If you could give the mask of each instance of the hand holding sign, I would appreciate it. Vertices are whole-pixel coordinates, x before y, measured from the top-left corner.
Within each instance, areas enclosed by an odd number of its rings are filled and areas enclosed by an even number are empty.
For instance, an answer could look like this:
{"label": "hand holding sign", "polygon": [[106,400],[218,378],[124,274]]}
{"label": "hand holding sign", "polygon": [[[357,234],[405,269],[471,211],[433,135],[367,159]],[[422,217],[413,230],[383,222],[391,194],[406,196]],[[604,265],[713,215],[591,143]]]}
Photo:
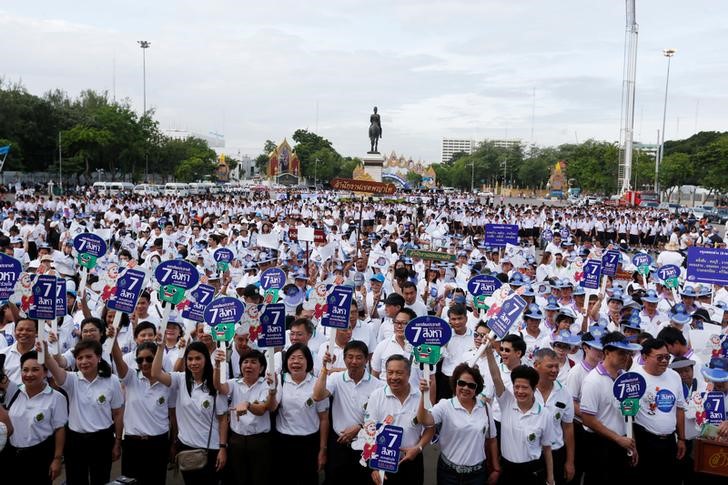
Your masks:
{"label": "hand holding sign", "polygon": [[81,275],[80,284],[78,290],[78,295],[83,295],[86,283],[88,272],[96,266],[98,258],[103,257],[107,251],[107,246],[105,240],[96,234],[88,233],[80,233],[74,239],[73,244],[74,248],[77,252],[77,261],[81,268]]}
{"label": "hand holding sign", "polygon": [[162,262],[157,266],[154,272],[154,276],[160,286],[158,294],[159,300],[162,301],[163,309],[162,320],[160,323],[161,328],[165,328],[173,305],[179,304],[185,298],[185,291],[190,289],[197,285],[199,278],[199,273],[195,267],[190,263],[184,260],[171,260]]}
{"label": "hand holding sign", "polygon": [[[147,275],[145,271],[140,268],[127,269],[121,273],[116,281],[116,285],[107,303],[107,307],[116,311],[112,324],[113,329],[117,329],[122,317],[122,313],[131,314],[135,311],[136,305],[140,296],[144,289]],[[113,344],[116,339],[116,332],[112,338],[107,338],[103,346],[104,352],[108,353],[112,351]]]}
{"label": "hand holding sign", "polygon": [[[213,339],[217,342],[217,349],[224,349],[222,342],[229,342],[234,337],[235,325],[242,317],[245,308],[243,303],[238,298],[223,296],[212,301],[204,310],[204,316],[206,323],[213,327],[212,332]],[[227,380],[227,365],[220,365],[220,379],[222,383]]]}
{"label": "hand holding sign", "polygon": [[283,347],[285,344],[285,304],[281,303],[277,304],[265,305],[260,318],[260,328],[261,332],[258,336],[258,346],[262,348],[267,348],[266,353],[268,372],[274,372],[274,357],[275,347]]}
{"label": "hand holding sign", "polygon": [[[42,346],[46,341],[46,331],[45,329],[46,321],[54,320],[56,315],[56,276],[48,275],[38,275],[36,278],[32,288],[33,299],[30,305],[29,314],[29,318],[38,320],[38,338]],[[44,364],[44,353],[40,352],[38,356],[38,362]]]}
{"label": "hand holding sign", "polygon": [[[620,403],[620,408],[627,421],[627,438],[633,441],[633,420],[639,411],[639,402],[646,390],[646,382],[643,376],[635,372],[626,372],[617,377],[613,384],[613,393],[615,397]],[[632,456],[632,451],[630,448],[627,455]]]}
{"label": "hand holding sign", "polygon": [[486,310],[489,308],[485,303],[485,298],[492,296],[495,291],[502,286],[502,282],[493,276],[487,275],[476,275],[468,281],[467,287],[469,292],[473,297],[476,308]]}
{"label": "hand holding sign", "polygon": [[234,259],[234,253],[229,249],[224,247],[220,247],[215,250],[213,254],[213,258],[217,263],[217,270],[223,273],[228,271],[230,262]]}
{"label": "hand holding sign", "polygon": [[[405,338],[413,347],[413,354],[415,361],[423,365],[424,378],[429,384],[430,376],[433,366],[437,364],[441,356],[441,348],[449,342],[452,336],[452,330],[449,324],[444,320],[440,318],[432,316],[422,316],[414,319],[410,321],[405,329]],[[425,408],[428,409],[432,407],[428,393],[425,396]]]}
{"label": "hand holding sign", "polygon": [[353,297],[354,288],[350,286],[334,286],[330,293],[326,299],[326,310],[321,319],[321,326],[330,327],[329,332],[329,352],[332,352],[335,344],[336,329],[344,329],[349,328],[350,324],[349,318],[351,311],[351,304]]}

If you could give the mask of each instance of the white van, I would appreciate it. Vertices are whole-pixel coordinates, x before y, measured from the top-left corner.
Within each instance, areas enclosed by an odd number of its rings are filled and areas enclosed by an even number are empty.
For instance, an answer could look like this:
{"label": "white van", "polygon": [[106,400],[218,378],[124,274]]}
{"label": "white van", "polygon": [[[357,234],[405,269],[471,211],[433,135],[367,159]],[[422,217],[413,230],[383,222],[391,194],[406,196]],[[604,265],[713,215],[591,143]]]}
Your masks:
{"label": "white van", "polygon": [[182,183],[166,183],[164,190],[164,195],[177,196],[185,196],[189,195],[189,189],[188,184]]}
{"label": "white van", "polygon": [[160,192],[157,186],[150,184],[137,184],[133,190],[134,194],[141,195],[152,196],[159,195]]}
{"label": "white van", "polygon": [[109,195],[109,184],[106,182],[96,182],[94,183],[93,183],[92,187],[97,194],[105,196],[105,195]]}
{"label": "white van", "polygon": [[188,185],[188,191],[190,195],[198,195],[206,193],[205,183],[191,183],[189,184]]}
{"label": "white van", "polygon": [[116,195],[122,192],[127,193],[132,193],[134,189],[134,185],[130,183],[126,182],[97,182],[93,184],[93,188],[101,195],[107,196],[112,195]]}

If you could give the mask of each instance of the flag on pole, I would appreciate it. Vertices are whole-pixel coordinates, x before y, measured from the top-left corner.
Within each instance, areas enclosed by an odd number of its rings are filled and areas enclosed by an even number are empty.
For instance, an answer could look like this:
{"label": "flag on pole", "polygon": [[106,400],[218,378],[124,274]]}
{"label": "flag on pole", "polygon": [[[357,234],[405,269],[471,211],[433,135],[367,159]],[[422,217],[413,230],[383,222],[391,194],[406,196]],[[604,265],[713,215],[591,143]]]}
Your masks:
{"label": "flag on pole", "polygon": [[0,171],[1,171],[3,167],[8,154],[10,150],[10,145],[6,145],[8,146],[4,146],[0,147]]}

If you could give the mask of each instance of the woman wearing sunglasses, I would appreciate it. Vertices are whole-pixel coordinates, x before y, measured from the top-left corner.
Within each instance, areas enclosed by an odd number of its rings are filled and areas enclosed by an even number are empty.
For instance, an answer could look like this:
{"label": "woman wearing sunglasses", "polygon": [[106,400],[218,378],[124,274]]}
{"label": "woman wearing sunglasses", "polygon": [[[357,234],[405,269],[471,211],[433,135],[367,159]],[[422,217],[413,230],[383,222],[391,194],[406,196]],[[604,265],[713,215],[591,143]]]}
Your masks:
{"label": "woman wearing sunglasses", "polygon": [[[484,384],[483,378],[478,369],[461,362],[454,370],[450,380],[454,398],[442,399],[429,410],[425,410],[424,395],[429,388],[428,381],[420,380],[420,396],[417,420],[426,427],[441,425],[440,440],[441,451],[437,467],[437,483],[441,485],[454,484],[471,485],[497,482],[500,471],[495,424],[488,403],[476,397],[482,392]],[[488,456],[491,470],[490,476],[486,465],[486,455]]]}
{"label": "woman wearing sunglasses", "polygon": [[112,348],[112,354],[119,378],[126,388],[126,404],[124,408],[124,438],[122,442],[122,474],[127,477],[135,478],[139,484],[164,484],[166,479],[167,463],[169,448],[169,407],[170,389],[151,376],[152,364],[158,347],[154,342],[144,341],[137,346],[135,352],[136,368],[130,368],[116,339]]}

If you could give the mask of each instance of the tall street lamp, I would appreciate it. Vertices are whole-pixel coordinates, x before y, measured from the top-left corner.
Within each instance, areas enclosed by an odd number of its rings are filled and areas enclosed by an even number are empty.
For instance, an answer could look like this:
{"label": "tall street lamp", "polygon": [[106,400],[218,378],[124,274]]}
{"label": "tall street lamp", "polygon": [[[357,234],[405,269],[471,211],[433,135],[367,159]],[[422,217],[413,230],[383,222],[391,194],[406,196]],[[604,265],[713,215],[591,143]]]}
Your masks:
{"label": "tall street lamp", "polygon": [[[143,116],[146,116],[147,112],[146,103],[146,51],[152,44],[148,41],[142,40],[137,42],[141,48],[143,53]],[[148,156],[145,151],[145,181],[148,181]]]}
{"label": "tall street lamp", "polygon": [[665,131],[666,121],[666,111],[667,107],[668,91],[670,70],[671,58],[676,53],[676,49],[672,48],[663,49],[663,55],[668,59],[667,68],[664,102],[663,109],[663,115],[661,137],[658,156],[656,161],[654,190],[659,196],[660,192],[659,181],[659,167],[662,162],[664,154]]}

